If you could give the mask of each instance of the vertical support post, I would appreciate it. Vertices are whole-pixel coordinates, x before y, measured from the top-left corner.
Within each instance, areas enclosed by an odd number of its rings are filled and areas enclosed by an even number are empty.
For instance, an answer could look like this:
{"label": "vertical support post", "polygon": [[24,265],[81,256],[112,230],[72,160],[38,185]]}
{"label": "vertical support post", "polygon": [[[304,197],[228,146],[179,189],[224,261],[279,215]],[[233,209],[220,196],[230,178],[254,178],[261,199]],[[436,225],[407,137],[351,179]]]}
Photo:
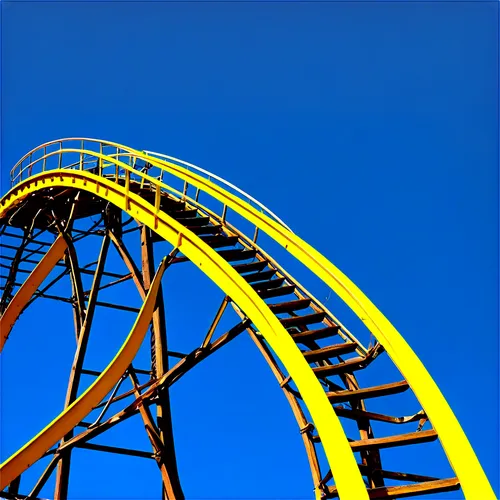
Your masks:
{"label": "vertical support post", "polygon": [[76,339],[78,343],[78,337],[85,319],[86,312],[85,301],[81,276],[76,251],[73,244],[72,239],[68,234],[65,234],[65,239],[68,245],[68,248],[64,257],[65,263],[70,272],[72,291],[73,296],[75,301],[73,305],[73,309]]}
{"label": "vertical support post", "polygon": [[259,230],[258,226],[256,226],[254,234],[253,241],[255,243],[257,242],[258,234],[259,234]]}
{"label": "vertical support post", "polygon": [[80,170],[83,170],[83,159],[84,153],[83,155],[84,146],[84,142],[82,139],[81,144],[81,149],[82,151],[80,153]]}
{"label": "vertical support post", "polygon": [[59,147],[58,164],[58,168],[60,169],[62,166],[62,141],[59,142],[60,149]]}
{"label": "vertical support post", "polygon": [[[157,406],[157,424],[164,453],[162,460],[167,472],[163,479],[163,500],[183,500],[184,498],[178,474],[174,445],[168,386],[159,391]],[[152,366],[153,377],[160,378],[168,371],[168,360],[164,304],[162,289],[160,284],[157,301],[157,306],[153,314],[151,344]],[[149,290],[155,271],[152,239],[150,229],[142,225],[141,232],[142,273],[145,292]]]}
{"label": "vertical support post", "polygon": [[[77,397],[80,379],[91,327],[95,310],[98,292],[100,285],[110,241],[109,235],[107,232],[102,243],[99,257],[89,297],[86,315],[80,330],[77,334],[77,347],[73,363],[69,380],[65,404],[65,408],[72,404]],[[56,483],[54,495],[54,500],[67,500],[68,490],[70,466],[70,452],[68,451],[62,456],[58,466],[56,477]],[[63,438],[62,443],[73,437],[73,430]]]}

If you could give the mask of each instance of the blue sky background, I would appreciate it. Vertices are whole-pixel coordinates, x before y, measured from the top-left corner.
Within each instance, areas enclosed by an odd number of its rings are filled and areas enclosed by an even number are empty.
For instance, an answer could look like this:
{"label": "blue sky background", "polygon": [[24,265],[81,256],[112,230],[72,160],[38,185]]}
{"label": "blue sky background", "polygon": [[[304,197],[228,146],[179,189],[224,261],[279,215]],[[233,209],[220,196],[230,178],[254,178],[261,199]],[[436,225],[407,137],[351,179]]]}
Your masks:
{"label": "blue sky background", "polygon": [[[223,176],[261,200],[357,283],[402,333],[433,375],[460,421],[496,491],[499,485],[498,200],[498,2],[210,3],[2,2],[2,111],[1,192],[8,190],[8,171],[26,151],[45,141],[68,136],[97,137],[177,156]],[[311,498],[312,486],[303,447],[287,403],[268,368],[247,337],[240,338],[172,390],[180,472],[188,498]],[[61,411],[74,342],[71,313],[41,300],[21,318],[2,358],[1,456],[3,460]],[[115,462],[77,449],[73,463],[87,468],[88,478],[80,471],[71,476],[70,498],[158,498],[158,476],[153,463],[139,459],[118,458]],[[215,288],[196,269],[180,268],[166,278],[167,319],[172,348],[181,350],[205,333],[220,299]],[[104,312],[94,334],[93,368],[105,366],[132,322]],[[140,435],[140,423],[131,424],[108,438],[109,444],[130,445],[129,434]],[[429,454],[425,461],[409,459],[414,472],[443,471]],[[12,406],[31,398],[32,408],[15,413]],[[329,292],[316,283],[310,285],[322,300]],[[199,315],[193,314],[192,303],[198,298],[204,302]],[[57,330],[39,318],[56,317]],[[147,449],[146,439],[135,437],[137,447]],[[125,301],[131,293],[125,287],[118,298]]]}

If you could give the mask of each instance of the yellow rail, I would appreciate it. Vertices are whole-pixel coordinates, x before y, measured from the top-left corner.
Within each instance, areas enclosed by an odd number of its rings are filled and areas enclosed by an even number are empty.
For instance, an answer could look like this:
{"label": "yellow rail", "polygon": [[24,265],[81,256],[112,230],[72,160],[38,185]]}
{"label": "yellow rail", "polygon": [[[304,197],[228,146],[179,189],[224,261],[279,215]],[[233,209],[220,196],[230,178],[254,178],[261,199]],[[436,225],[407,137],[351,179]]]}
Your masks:
{"label": "yellow rail", "polygon": [[49,274],[60,259],[63,258],[67,245],[63,237],[60,234],[47,252],[30,274],[26,281],[22,285],[9,303],[6,309],[0,319],[0,353],[15,322],[33,294],[38,288]]}
{"label": "yellow rail", "polygon": [[102,373],[86,391],[37,435],[0,466],[0,489],[4,489],[10,482],[36,461],[40,459],[48,449],[56,443],[82,420],[110,391],[130,365],[138,351],[147,332],[156,303],[156,298],[161,280],[165,267],[165,260],[163,260],[153,281],[133,327],[127,338],[115,357]]}
{"label": "yellow rail", "polygon": [[[282,362],[295,382],[309,411],[320,436],[340,494],[347,499],[367,499],[368,495],[353,454],[340,422],[326,396],[324,390],[297,346],[276,317],[253,289],[221,256],[194,234],[162,211],[157,212],[154,206],[127,189],[129,185],[122,186],[102,177],[87,172],[64,169],[57,169],[32,176],[11,190],[0,202],[0,217],[31,193],[49,186],[62,186],[85,190],[106,199],[158,233],[162,237],[175,246],[241,307],[256,326]],[[114,159],[116,164],[128,171],[131,167]],[[0,470],[3,479],[3,464]],[[52,445],[47,443],[47,449]]]}
{"label": "yellow rail", "polygon": [[[1,202],[0,215],[29,194],[47,186],[68,186],[93,192],[117,205],[154,230],[184,253],[245,311],[285,366],[295,382],[310,412],[322,441],[341,498],[367,499],[366,490],[343,430],[317,379],[295,344],[274,315],[270,314],[266,305],[244,280],[217,253],[188,230],[149,203],[129,191],[131,173],[138,175],[152,184],[171,192],[179,192],[167,185],[110,156],[83,149],[63,149],[61,139],[61,149],[43,156],[76,152],[97,158],[102,166],[105,161],[123,169],[126,177],[125,187],[86,172],[61,169],[54,170],[33,176],[9,192]],[[140,152],[115,143],[104,143],[117,148],[117,157],[122,150],[137,159],[141,159],[210,195],[252,223],[285,248],[331,288],[357,315],[385,348],[390,357],[409,383],[437,432],[451,465],[459,479],[466,497],[472,499],[495,499],[494,493],[469,442],[451,409],[427,370],[400,334],[353,282],[316,250],[275,221],[254,209],[251,205],[201,176],[172,163],[153,158]]]}

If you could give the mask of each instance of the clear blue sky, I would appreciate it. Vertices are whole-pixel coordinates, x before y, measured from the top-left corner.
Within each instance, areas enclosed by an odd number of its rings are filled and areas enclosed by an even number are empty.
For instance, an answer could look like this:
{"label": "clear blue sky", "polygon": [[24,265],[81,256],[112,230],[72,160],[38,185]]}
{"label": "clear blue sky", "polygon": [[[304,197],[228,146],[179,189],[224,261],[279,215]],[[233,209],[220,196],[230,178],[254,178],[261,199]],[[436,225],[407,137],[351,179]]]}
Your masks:
{"label": "clear blue sky", "polygon": [[[135,147],[162,151],[200,165],[232,181],[265,203],[357,283],[403,334],[433,375],[460,421],[497,493],[499,464],[498,217],[498,2],[266,3],[2,2],[2,194],[8,189],[8,170],[28,149],[54,138],[79,135],[108,139]],[[312,487],[304,451],[291,413],[268,368],[248,339],[243,337],[179,383],[173,394],[180,471],[188,498],[311,498]],[[2,460],[56,415],[63,403],[66,379],[74,346],[71,313],[41,300],[19,321],[2,359]],[[111,465],[101,454],[92,453],[87,480],[81,470],[72,476],[70,498],[158,498],[158,477],[154,464],[138,459],[119,459]],[[167,319],[172,348],[187,348],[187,339],[203,335],[220,298],[204,277],[190,269],[167,277]],[[102,315],[92,339],[116,335],[93,353],[94,368],[103,367],[127,331],[127,321]],[[142,431],[136,422],[105,442],[126,445],[129,433]],[[192,303],[198,297],[205,301],[199,317],[193,314]],[[73,462],[81,465],[89,455],[79,449]],[[147,440],[136,437],[136,445],[147,450]],[[12,406],[22,401],[25,407],[16,415]],[[58,328],[50,327],[47,316],[57,319]],[[324,299],[328,292],[319,286],[315,291]],[[425,465],[415,459],[413,472]],[[42,395],[42,384],[54,390]]]}

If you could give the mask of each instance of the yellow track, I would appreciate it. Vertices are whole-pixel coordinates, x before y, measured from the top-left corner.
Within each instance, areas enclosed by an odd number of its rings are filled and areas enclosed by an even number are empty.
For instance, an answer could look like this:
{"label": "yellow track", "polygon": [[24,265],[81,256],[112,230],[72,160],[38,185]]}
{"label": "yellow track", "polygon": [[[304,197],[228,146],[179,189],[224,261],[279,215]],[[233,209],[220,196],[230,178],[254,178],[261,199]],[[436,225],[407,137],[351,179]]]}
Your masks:
{"label": "yellow track", "polygon": [[63,258],[67,245],[63,237],[60,234],[50,248],[20,288],[9,304],[6,310],[0,318],[0,353],[15,322],[33,294],[42,283],[59,260]]}
{"label": "yellow track", "polygon": [[[296,384],[310,413],[322,442],[340,497],[355,500],[369,498],[353,454],[342,427],[318,380],[297,346],[261,298],[227,262],[198,237],[159,209],[159,189],[176,191],[159,181],[110,156],[84,149],[62,149],[44,156],[67,153],[80,153],[100,159],[102,165],[116,165],[125,171],[125,186],[82,170],[56,169],[32,176],[15,187],[0,200],[0,218],[31,193],[53,186],[62,186],[85,190],[109,201],[152,229],[176,247],[228,295],[232,298],[252,321],[281,361]],[[112,143],[107,143],[125,151],[200,189],[229,207],[266,233],[306,266],[345,301],[384,347],[392,360],[407,380],[438,434],[443,447],[468,499],[493,500],[495,496],[472,448],[451,409],[427,370],[400,334],[353,282],[311,246],[270,218],[254,209],[251,205],[201,176],[172,163],[157,159],[127,147]],[[28,444],[0,466],[0,484],[2,488],[27,467],[24,459]],[[131,173],[138,175],[157,187],[157,201],[154,206],[129,190]],[[67,417],[62,414],[39,435],[45,447],[42,453],[53,444],[43,440],[42,433]],[[62,431],[53,436],[56,441],[65,435]],[[109,391],[123,371],[113,381],[109,380]],[[84,409],[89,413],[93,409],[90,405]],[[119,353],[110,367],[121,357]]]}
{"label": "yellow track", "polygon": [[106,396],[130,365],[138,351],[147,332],[155,306],[157,294],[165,266],[165,259],[161,264],[157,274],[144,301],[135,323],[129,335],[115,357],[101,374],[88,389],[54,420],[36,436],[2,464],[0,472],[0,489],[4,488],[18,475],[43,456],[45,452],[79,423],[90,411],[96,405]]}

